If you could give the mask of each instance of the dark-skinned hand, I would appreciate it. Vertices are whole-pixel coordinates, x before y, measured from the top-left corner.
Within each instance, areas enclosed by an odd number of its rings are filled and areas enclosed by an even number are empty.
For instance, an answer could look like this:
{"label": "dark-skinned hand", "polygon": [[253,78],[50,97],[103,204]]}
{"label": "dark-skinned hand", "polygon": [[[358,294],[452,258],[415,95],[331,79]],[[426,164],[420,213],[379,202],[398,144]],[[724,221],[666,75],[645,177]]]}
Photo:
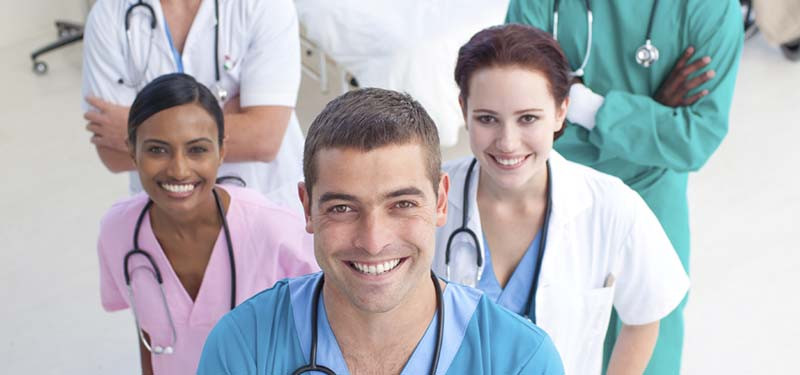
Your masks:
{"label": "dark-skinned hand", "polygon": [[674,107],[689,106],[696,102],[701,98],[710,92],[707,90],[703,90],[688,97],[689,92],[711,79],[715,76],[715,71],[712,69],[690,78],[695,72],[707,66],[712,59],[708,55],[688,63],[689,59],[695,53],[695,48],[691,46],[687,48],[663,82],[655,94],[654,99],[665,106]]}

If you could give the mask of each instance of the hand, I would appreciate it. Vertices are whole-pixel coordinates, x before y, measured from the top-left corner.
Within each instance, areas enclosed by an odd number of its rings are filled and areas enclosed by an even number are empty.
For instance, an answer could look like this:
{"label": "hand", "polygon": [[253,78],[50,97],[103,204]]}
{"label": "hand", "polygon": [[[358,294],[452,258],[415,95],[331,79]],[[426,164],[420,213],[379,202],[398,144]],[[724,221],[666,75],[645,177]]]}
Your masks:
{"label": "hand", "polygon": [[130,108],[110,103],[96,97],[89,96],[86,99],[88,103],[97,109],[97,111],[90,110],[84,114],[84,118],[90,122],[86,125],[86,130],[92,133],[91,143],[99,146],[103,146],[120,151],[127,152],[127,123]]}
{"label": "hand", "polygon": [[690,106],[701,98],[710,92],[707,90],[702,90],[687,98],[688,93],[697,87],[706,82],[715,76],[715,70],[709,70],[690,79],[689,76],[708,65],[712,59],[707,55],[687,65],[689,59],[695,51],[694,47],[690,46],[685,51],[672,70],[662,83],[653,98],[660,103],[670,107]]}
{"label": "hand", "polygon": [[223,114],[236,114],[241,112],[240,100],[240,96],[238,94],[226,101],[223,106]]}

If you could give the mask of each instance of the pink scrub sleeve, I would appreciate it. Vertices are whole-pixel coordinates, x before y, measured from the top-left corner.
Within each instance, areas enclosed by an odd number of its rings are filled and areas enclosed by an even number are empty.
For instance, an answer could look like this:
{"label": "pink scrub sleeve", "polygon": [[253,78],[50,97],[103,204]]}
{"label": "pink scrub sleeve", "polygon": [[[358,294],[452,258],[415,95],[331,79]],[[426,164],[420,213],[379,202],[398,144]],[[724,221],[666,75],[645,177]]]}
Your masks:
{"label": "pink scrub sleeve", "polygon": [[[128,308],[129,306],[126,300],[121,293],[114,280],[114,277],[111,271],[108,263],[108,259],[105,255],[103,248],[102,238],[98,240],[98,252],[100,267],[100,286],[101,302],[104,309],[109,312],[116,311]],[[118,267],[122,267],[122,263],[116,266]]]}

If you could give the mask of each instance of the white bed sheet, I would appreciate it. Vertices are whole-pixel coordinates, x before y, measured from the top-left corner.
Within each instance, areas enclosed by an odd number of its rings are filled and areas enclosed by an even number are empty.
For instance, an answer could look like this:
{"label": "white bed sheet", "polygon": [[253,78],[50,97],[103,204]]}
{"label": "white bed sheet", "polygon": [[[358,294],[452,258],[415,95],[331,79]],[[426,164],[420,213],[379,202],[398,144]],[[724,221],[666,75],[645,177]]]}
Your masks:
{"label": "white bed sheet", "polygon": [[503,23],[510,0],[295,0],[299,18],[306,30],[306,36],[341,66],[355,76],[361,87],[379,87],[409,93],[425,107],[438,126],[442,146],[451,146],[457,144],[458,128],[464,124],[458,102],[458,91],[453,76],[458,49],[476,32],[486,27]]}

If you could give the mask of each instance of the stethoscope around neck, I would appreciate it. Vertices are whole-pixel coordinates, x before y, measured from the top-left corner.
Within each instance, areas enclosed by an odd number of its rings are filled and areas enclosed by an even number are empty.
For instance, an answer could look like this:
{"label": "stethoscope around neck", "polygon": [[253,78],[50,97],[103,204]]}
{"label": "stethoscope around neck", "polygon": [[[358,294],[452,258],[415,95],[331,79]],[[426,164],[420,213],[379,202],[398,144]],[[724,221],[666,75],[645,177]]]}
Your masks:
{"label": "stethoscope around neck", "polygon": [[[131,82],[126,82],[121,76],[117,82],[137,90],[140,89],[145,80],[145,75],[149,66],[157,23],[157,18],[153,7],[142,0],[137,0],[137,2],[129,6],[125,13],[124,23],[127,47],[127,61],[129,73],[132,73],[130,78]],[[148,25],[150,29],[150,34],[147,51],[145,58],[144,63],[141,67],[136,64],[132,46],[132,33],[130,25],[130,18],[134,10],[139,7],[144,8],[150,18]],[[219,102],[225,102],[228,97],[228,92],[222,87],[221,83],[219,63],[219,0],[214,0],[214,46],[213,63],[215,74],[215,82],[212,88],[212,91]]]}
{"label": "stethoscope around neck", "polygon": [[[450,265],[452,244],[458,234],[467,234],[474,246],[477,258],[477,274],[475,280],[475,287],[477,287],[482,275],[484,268],[483,252],[477,235],[473,230],[468,227],[470,187],[473,172],[477,163],[477,159],[473,159],[469,166],[464,183],[463,196],[462,221],[461,226],[453,231],[448,238],[445,249],[445,261],[446,277],[449,281],[451,272]],[[552,210],[552,175],[549,160],[546,163],[547,180],[546,193],[546,205],[544,221],[541,230],[541,236],[538,248],[537,259],[533,275],[533,283],[528,297],[526,310],[528,319],[535,323],[536,319],[534,305],[544,254],[546,247],[550,221]]]}
{"label": "stethoscope around neck", "polygon": [[[314,290],[313,294],[311,310],[311,341],[309,363],[300,367],[293,372],[292,375],[298,375],[310,372],[320,372],[327,375],[337,375],[333,370],[323,365],[318,365],[317,360],[318,328],[318,311],[321,294],[324,282],[324,274],[317,283]],[[436,293],[437,325],[437,338],[431,365],[431,375],[435,375],[438,365],[442,347],[444,320],[444,307],[443,294],[439,280],[433,272],[431,272],[431,278],[433,282]]]}
{"label": "stethoscope around neck", "polygon": [[[650,16],[644,45],[640,46],[635,53],[635,59],[638,64],[646,68],[650,67],[654,63],[659,59],[659,51],[652,42],[651,35],[655,11],[659,0],[654,0],[654,4]],[[587,9],[587,37],[586,48],[581,65],[575,70],[570,73],[575,77],[583,77],[590,57],[593,33],[593,14],[589,0],[585,0],[585,5]],[[555,0],[553,11],[553,27],[552,34],[554,39],[558,40],[559,4],[561,0]]]}
{"label": "stethoscope around neck", "polygon": [[[153,200],[148,200],[138,217],[135,226],[133,236],[133,249],[127,252],[124,257],[123,272],[129,296],[131,308],[139,337],[146,349],[154,354],[173,354],[177,339],[177,330],[166,297],[162,273],[150,254],[139,247],[139,233],[144,217],[152,206]],[[132,273],[138,270],[144,270],[148,272],[155,278],[159,285],[162,304],[166,312],[171,333],[171,342],[168,346],[153,345],[146,339],[138,315],[131,279]],[[230,309],[235,308],[236,296],[236,276],[232,242],[230,232],[221,202],[216,189],[212,189],[218,213],[222,222],[229,257],[231,289]],[[130,269],[130,259],[136,255],[144,256],[151,267],[139,266]]]}

